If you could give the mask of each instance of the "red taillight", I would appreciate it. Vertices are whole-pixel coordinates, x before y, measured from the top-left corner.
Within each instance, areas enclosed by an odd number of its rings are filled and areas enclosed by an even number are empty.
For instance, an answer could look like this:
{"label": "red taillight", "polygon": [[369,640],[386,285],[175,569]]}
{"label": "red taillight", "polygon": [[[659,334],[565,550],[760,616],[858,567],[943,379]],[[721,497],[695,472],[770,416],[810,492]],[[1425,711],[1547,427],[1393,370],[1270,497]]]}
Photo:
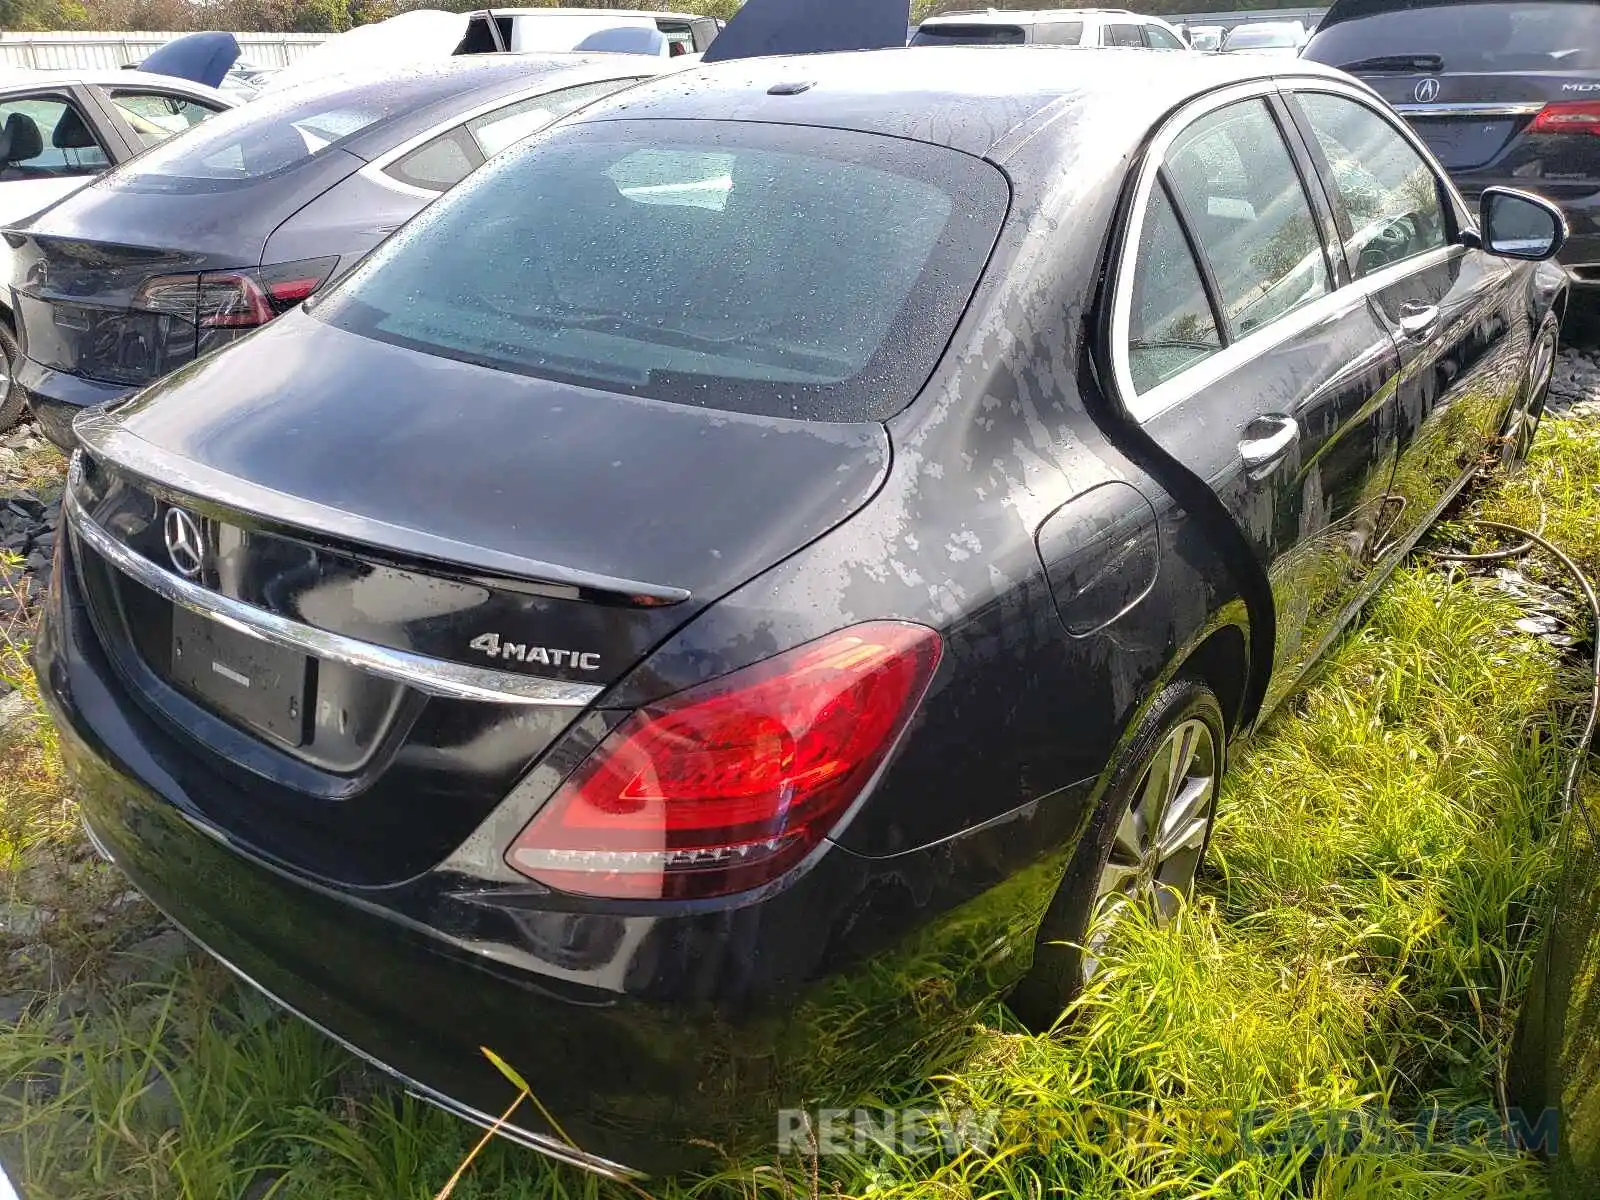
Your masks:
{"label": "red taillight", "polygon": [[1600,134],[1600,101],[1550,103],[1540,111],[1528,129],[1529,133],[1540,134],[1583,133]]}
{"label": "red taillight", "polygon": [[244,330],[263,325],[307,299],[330,276],[339,259],[330,257],[245,270],[161,276],[148,279],[141,287],[132,307],[187,317],[203,330]]}
{"label": "red taillight", "polygon": [[614,730],[512,843],[505,860],[519,872],[559,890],[594,896],[641,899],[706,897],[743,891],[774,879],[801,861],[827,835],[874,775],[919,704],[941,656],[942,644],[935,631],[911,624],[884,622],[854,626],[640,710]]}
{"label": "red taillight", "polygon": [[243,272],[206,273],[200,276],[197,308],[198,324],[202,329],[235,328],[251,328],[268,323],[277,314],[265,290],[249,273]]}

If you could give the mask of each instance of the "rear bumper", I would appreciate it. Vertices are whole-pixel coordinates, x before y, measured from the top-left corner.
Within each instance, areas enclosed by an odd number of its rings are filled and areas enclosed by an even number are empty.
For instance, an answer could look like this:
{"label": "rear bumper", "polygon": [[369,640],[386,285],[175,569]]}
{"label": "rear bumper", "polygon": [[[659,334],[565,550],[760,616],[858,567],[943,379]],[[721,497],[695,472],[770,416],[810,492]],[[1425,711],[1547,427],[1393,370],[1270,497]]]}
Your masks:
{"label": "rear bumper", "polygon": [[1586,198],[1562,201],[1561,207],[1568,220],[1569,240],[1557,260],[1569,270],[1576,285],[1583,286],[1600,286],[1600,190]]}
{"label": "rear bumper", "polygon": [[72,421],[83,409],[121,400],[138,389],[131,386],[103,383],[49,368],[23,357],[15,375],[15,383],[21,389],[34,416],[48,439],[64,452],[70,453],[77,445],[72,429]]}
{"label": "rear bumper", "polygon": [[[487,1045],[517,1067],[573,1142],[528,1115],[505,1132],[527,1146],[606,1174],[675,1172],[711,1157],[696,1141],[733,1153],[772,1152],[781,1108],[853,1098],[926,1069],[962,1043],[977,1012],[1026,968],[1041,914],[1061,877],[1063,849],[1016,869],[1031,836],[1026,817],[997,823],[932,849],[870,861],[833,846],[787,889],[738,904],[596,913],[552,910],[549,898],[495,891],[482,881],[436,872],[392,889],[335,888],[265,860],[206,819],[207,796],[226,783],[129,695],[97,642],[68,560],[52,591],[35,653],[40,681],[86,821],[96,842],[162,910],[244,978],[430,1100],[480,1124],[509,1104],[512,1089],[478,1051]],[[70,537],[57,559],[70,560]]]}

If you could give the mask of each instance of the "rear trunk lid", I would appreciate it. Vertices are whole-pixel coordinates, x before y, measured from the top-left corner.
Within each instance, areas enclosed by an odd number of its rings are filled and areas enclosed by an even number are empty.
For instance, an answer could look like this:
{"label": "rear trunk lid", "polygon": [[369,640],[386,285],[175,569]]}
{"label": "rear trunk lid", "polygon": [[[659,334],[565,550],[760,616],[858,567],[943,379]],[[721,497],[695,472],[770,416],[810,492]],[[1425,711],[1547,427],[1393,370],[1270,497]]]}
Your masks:
{"label": "rear trunk lid", "polygon": [[[1570,73],[1500,73],[1355,72],[1406,117],[1448,171],[1471,172],[1485,169],[1519,148],[1515,144],[1528,133],[1546,107],[1588,99],[1600,101],[1600,72],[1576,81]],[[1587,133],[1566,135],[1540,135],[1538,154],[1544,161],[1541,174],[1600,176],[1600,140]],[[1523,163],[1505,163],[1505,175]]]}

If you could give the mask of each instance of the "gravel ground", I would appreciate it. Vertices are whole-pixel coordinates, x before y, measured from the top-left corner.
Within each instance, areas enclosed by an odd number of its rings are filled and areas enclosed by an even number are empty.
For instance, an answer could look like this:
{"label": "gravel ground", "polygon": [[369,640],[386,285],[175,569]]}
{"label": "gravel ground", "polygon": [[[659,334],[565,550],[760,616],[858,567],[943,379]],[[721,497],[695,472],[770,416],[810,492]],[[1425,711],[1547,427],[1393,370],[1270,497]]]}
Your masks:
{"label": "gravel ground", "polygon": [[1600,343],[1591,343],[1585,346],[1570,346],[1564,349],[1557,363],[1546,408],[1547,414],[1554,416],[1600,417]]}

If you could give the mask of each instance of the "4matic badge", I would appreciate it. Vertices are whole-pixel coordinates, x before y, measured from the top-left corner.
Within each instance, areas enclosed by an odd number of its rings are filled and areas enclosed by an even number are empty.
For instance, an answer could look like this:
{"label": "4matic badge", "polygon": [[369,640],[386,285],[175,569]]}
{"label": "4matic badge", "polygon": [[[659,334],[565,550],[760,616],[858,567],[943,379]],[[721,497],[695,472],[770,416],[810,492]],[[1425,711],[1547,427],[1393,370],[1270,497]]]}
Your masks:
{"label": "4matic badge", "polygon": [[601,655],[594,653],[527,645],[504,640],[497,633],[487,633],[474,638],[469,644],[470,649],[496,659],[586,671],[600,671]]}

